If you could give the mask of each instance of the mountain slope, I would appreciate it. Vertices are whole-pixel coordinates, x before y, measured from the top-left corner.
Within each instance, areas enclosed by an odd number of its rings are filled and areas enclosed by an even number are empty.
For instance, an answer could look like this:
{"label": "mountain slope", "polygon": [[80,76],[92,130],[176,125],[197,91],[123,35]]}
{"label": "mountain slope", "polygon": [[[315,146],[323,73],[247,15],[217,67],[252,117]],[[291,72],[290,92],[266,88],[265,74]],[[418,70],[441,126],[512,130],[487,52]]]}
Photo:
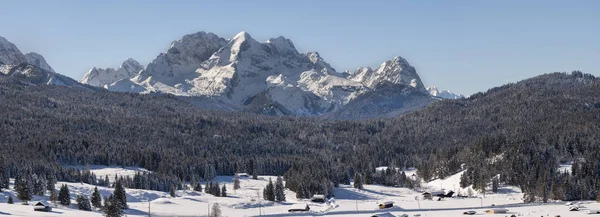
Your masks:
{"label": "mountain slope", "polygon": [[28,64],[35,66],[49,72],[56,73],[52,67],[48,64],[43,56],[39,54],[31,52],[32,53],[29,53],[25,54],[26,59]]}
{"label": "mountain slope", "polygon": [[[404,165],[417,167],[421,179],[443,178],[466,168],[472,182],[483,183],[500,173],[507,185],[522,186],[524,194],[534,194],[541,198],[544,192],[539,183],[551,183],[546,178],[565,181],[563,175],[554,173],[560,162],[579,161],[572,167],[580,169],[578,175],[568,180],[589,193],[596,186],[583,184],[598,177],[600,146],[600,94],[600,82],[593,76],[575,72],[571,74],[556,73],[539,76],[474,94],[466,99],[438,100],[423,109],[393,118],[357,121],[344,121],[307,117],[271,117],[240,112],[227,112],[201,109],[167,94],[137,94],[102,91],[84,91],[53,85],[29,85],[10,77],[0,76],[0,127],[0,155],[11,161],[12,168],[26,164],[46,166],[56,164],[110,164],[142,166],[153,171],[184,177],[190,168],[214,168],[218,174],[232,174],[236,171],[256,170],[259,174],[283,174],[291,168],[310,168],[307,177],[344,182],[349,170],[368,172],[381,165]],[[503,156],[494,161],[486,160],[496,156]]]}
{"label": "mountain slope", "polygon": [[[107,76],[114,75],[120,79],[108,80],[96,86],[103,86],[109,90],[133,92],[158,92],[182,96],[214,98],[210,103],[223,103],[223,106],[217,105],[212,107],[236,107],[243,111],[250,111],[275,115],[284,115],[307,116],[322,115],[342,109],[359,96],[372,91],[387,94],[382,90],[377,91],[377,86],[383,83],[397,85],[405,91],[427,92],[424,87],[416,71],[405,59],[398,57],[383,63],[375,70],[358,70],[351,74],[338,73],[316,52],[301,53],[297,51],[292,41],[283,37],[272,38],[263,43],[257,41],[246,32],[241,32],[229,40],[221,38],[212,33],[199,32],[185,36],[181,39],[172,43],[168,51],[157,56],[146,68],[135,75],[120,76],[119,72],[103,71]],[[391,105],[383,109],[387,111],[398,109],[405,111],[420,107],[400,108],[401,102],[393,105],[384,102],[381,106]],[[82,79],[82,83],[97,84],[88,81],[88,76],[98,69],[94,68]],[[422,98],[412,99],[412,94],[405,94],[402,100],[409,101],[418,101]],[[353,116],[348,119],[363,117],[356,109]],[[423,98],[421,105],[431,101]]]}

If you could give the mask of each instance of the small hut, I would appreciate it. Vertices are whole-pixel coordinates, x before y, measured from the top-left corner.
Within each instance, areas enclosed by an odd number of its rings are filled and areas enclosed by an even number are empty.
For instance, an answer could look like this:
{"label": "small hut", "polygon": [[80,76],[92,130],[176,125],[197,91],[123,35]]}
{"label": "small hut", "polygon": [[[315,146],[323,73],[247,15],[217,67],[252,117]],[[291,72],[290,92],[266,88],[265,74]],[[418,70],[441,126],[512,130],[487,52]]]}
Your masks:
{"label": "small hut", "polygon": [[380,210],[381,209],[390,208],[394,206],[394,202],[392,201],[388,201],[384,202],[378,204]]}
{"label": "small hut", "polygon": [[310,210],[310,206],[309,208],[308,204],[295,204],[287,211],[290,212],[299,212],[308,211]]}
{"label": "small hut", "polygon": [[432,200],[432,198],[433,198],[431,193],[430,192],[426,192],[421,195],[423,195],[423,199],[426,200]]}
{"label": "small hut", "polygon": [[311,202],[322,203],[326,202],[325,201],[325,197],[324,195],[316,194],[311,197]]}
{"label": "small hut", "polygon": [[508,209],[500,208],[493,208],[495,209],[491,209],[485,210],[486,215],[487,214],[506,214],[508,211]]}
{"label": "small hut", "polygon": [[34,211],[37,211],[50,212],[52,209],[47,203],[42,201],[38,201],[38,202],[34,204]]}

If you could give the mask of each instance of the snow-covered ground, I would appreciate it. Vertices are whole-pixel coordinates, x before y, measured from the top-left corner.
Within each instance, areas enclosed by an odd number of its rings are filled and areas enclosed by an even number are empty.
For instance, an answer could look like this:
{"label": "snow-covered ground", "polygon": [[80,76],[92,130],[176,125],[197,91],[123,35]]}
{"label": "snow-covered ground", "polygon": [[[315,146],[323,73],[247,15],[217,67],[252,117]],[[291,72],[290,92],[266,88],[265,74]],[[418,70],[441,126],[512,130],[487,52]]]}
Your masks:
{"label": "snow-covered ground", "polygon": [[[434,200],[422,200],[421,193],[405,188],[386,187],[375,185],[365,185],[365,189],[359,190],[343,185],[335,189],[335,199],[329,204],[319,204],[296,199],[294,192],[286,191],[287,202],[279,203],[262,200],[262,190],[268,182],[269,177],[275,181],[275,177],[261,176],[256,180],[245,178],[240,179],[241,189],[233,191],[233,177],[227,176],[220,176],[216,178],[220,184],[227,184],[228,197],[216,197],[202,192],[180,191],[176,192],[177,197],[173,198],[164,192],[131,189],[127,189],[129,208],[126,212],[127,216],[148,216],[148,211],[153,216],[206,216],[211,206],[215,203],[219,203],[224,216],[370,216],[376,213],[389,212],[397,216],[404,214],[411,216],[418,214],[422,216],[441,216],[452,217],[465,216],[461,213],[468,210],[477,211],[477,215],[482,215],[485,210],[493,207],[503,207],[509,209],[509,214],[498,214],[489,216],[508,216],[512,214],[527,216],[553,216],[557,215],[573,217],[586,216],[585,209],[600,209],[600,204],[595,202],[582,202],[582,211],[576,212],[569,212],[567,207],[562,202],[542,204],[522,204],[522,195],[518,190],[510,187],[502,188],[501,193],[462,199],[454,198],[447,198],[440,201]],[[34,212],[32,206],[21,205],[16,198],[15,192],[10,189],[0,193],[0,216],[102,216],[102,212],[96,211],[89,212],[76,210],[74,198],[78,194],[90,195],[94,186],[78,183],[65,183],[68,185],[73,199],[73,205],[69,207],[57,206],[49,213]],[[435,180],[428,183],[423,183],[424,190],[438,190],[442,188],[449,190],[457,189],[460,172],[443,180]],[[120,175],[130,174],[143,170],[138,168],[102,168],[98,167],[90,170],[105,171],[113,176],[115,172]],[[307,203],[312,211],[300,213],[287,213],[292,204]],[[387,209],[378,209],[378,202],[391,201],[395,202],[395,207]],[[110,188],[98,187],[104,197],[108,195],[114,190]],[[6,203],[8,195],[12,195],[16,203],[11,205]],[[36,196],[35,200],[44,199]]]}

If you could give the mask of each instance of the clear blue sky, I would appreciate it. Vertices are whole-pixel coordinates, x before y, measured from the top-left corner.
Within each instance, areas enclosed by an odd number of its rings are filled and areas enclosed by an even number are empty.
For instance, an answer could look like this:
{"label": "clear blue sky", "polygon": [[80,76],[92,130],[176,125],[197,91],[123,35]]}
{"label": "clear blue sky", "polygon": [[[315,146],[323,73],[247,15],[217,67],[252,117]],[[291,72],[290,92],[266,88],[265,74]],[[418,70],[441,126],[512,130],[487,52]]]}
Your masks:
{"label": "clear blue sky", "polygon": [[397,55],[404,57],[415,67],[426,85],[434,84],[441,88],[464,94],[470,94],[503,84],[549,72],[579,70],[600,76],[600,1],[555,1],[551,0],[529,1],[399,1],[393,0],[337,1],[307,0],[286,1],[236,0],[223,1],[105,0],[63,0],[47,1],[14,0],[2,2],[0,35],[15,43],[23,52],[37,52],[43,55],[55,70],[78,80],[91,67],[116,67],[125,59],[131,57],[145,64],[167,49],[170,43],[186,34],[201,31],[213,32],[227,39],[244,30],[260,41],[281,35],[291,39],[301,52],[316,51],[339,71],[354,69],[359,66],[375,66]]}

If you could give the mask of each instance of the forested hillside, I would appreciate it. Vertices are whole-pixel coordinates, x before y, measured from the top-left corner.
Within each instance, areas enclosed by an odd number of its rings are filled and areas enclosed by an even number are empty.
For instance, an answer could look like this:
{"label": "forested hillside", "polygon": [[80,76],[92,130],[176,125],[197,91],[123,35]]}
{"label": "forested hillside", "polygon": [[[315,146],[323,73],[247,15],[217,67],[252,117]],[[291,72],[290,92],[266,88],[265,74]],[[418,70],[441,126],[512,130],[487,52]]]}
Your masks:
{"label": "forested hillside", "polygon": [[[166,180],[179,181],[213,177],[212,171],[222,175],[243,172],[286,176],[287,181],[294,180],[298,183],[287,187],[312,186],[309,193],[320,191],[319,184],[328,180],[335,183],[345,183],[357,172],[369,177],[377,165],[416,166],[424,180],[447,176],[455,172],[469,168],[463,182],[480,187],[498,174],[501,183],[520,186],[534,201],[550,197],[572,199],[584,198],[595,199],[598,191],[600,171],[600,126],[600,84],[595,77],[578,72],[548,74],[495,88],[483,93],[477,93],[466,99],[439,101],[422,110],[391,119],[356,121],[340,121],[315,118],[273,117],[252,114],[206,110],[186,103],[167,95],[120,93],[97,90],[57,86],[31,86],[8,77],[0,77],[0,157],[4,176],[14,176],[25,170],[45,174],[56,173],[62,170],[60,164],[110,164],[140,166],[156,172]],[[575,178],[555,172],[559,162],[576,161],[573,171]],[[566,195],[564,188],[577,188],[578,194]]]}

